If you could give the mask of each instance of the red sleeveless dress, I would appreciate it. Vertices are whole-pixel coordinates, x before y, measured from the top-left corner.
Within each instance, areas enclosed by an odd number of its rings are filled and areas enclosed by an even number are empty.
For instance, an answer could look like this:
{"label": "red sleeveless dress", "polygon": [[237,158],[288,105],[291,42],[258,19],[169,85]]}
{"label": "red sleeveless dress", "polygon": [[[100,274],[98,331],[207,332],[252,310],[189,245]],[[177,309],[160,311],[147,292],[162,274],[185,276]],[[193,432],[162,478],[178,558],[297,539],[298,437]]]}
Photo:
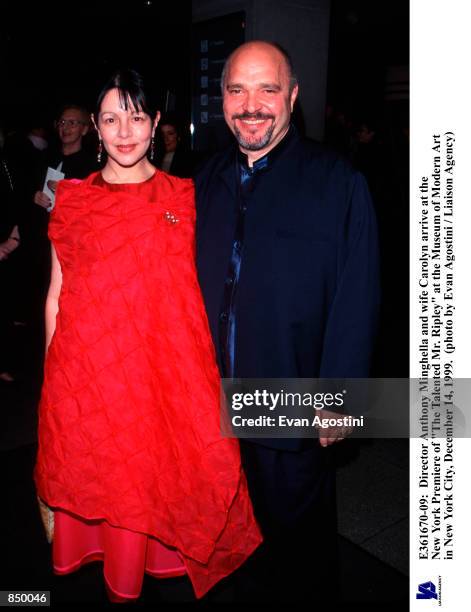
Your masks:
{"label": "red sleeveless dress", "polygon": [[83,181],[61,181],[48,232],[62,267],[62,285],[55,332],[48,350],[39,414],[39,445],[35,476],[38,495],[55,511],[54,568],[57,573],[71,572],[87,561],[103,559],[106,584],[113,599],[133,599],[139,596],[144,572],[160,577],[188,574],[197,597],[201,597],[217,582],[240,566],[261,542],[241,465],[237,440],[221,437],[219,376],[194,262],[194,190],[192,182],[157,171],[151,179],[140,184],[110,185],[97,172]]}

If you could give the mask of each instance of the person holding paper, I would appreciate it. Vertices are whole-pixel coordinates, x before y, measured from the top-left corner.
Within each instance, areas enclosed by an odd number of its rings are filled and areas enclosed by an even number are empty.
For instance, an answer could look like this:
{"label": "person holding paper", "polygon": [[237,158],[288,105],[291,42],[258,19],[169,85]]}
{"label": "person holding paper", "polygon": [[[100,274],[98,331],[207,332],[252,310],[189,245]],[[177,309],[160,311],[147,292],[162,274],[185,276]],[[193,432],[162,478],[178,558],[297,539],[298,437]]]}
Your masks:
{"label": "person holding paper", "polygon": [[54,195],[57,186],[57,182],[63,178],[85,178],[98,166],[90,154],[83,147],[83,139],[90,129],[90,118],[88,112],[80,106],[70,105],[63,108],[55,124],[60,144],[59,148],[48,155],[47,168],[45,173],[44,186],[34,194],[34,202],[48,211],[52,210]]}
{"label": "person holding paper", "polygon": [[65,574],[92,560],[103,559],[106,587],[112,601],[130,601],[140,596],[144,572],[156,577],[188,576],[198,598],[242,564],[261,543],[240,461],[238,441],[220,436],[219,379],[211,337],[197,280],[194,259],[194,186],[190,180],[173,177],[155,168],[147,157],[160,116],[152,108],[141,77],[135,71],[120,71],[111,78],[100,94],[94,119],[101,147],[107,152],[106,167],[83,180],[60,181],[49,225],[52,246],[52,278],[46,306],[47,348],[44,383],[39,412],[39,443],[35,479],[47,536],[53,543],[54,572]]}
{"label": "person holding paper", "polygon": [[[30,357],[34,368],[38,373],[42,372],[42,363],[44,352],[44,319],[42,315],[50,278],[50,245],[47,234],[48,230],[49,213],[52,209],[57,180],[64,178],[84,178],[97,168],[96,160],[83,148],[83,138],[88,132],[90,124],[89,112],[79,106],[70,105],[63,108],[55,122],[58,144],[51,144],[34,159],[20,155],[16,157],[17,175],[25,178],[19,182],[19,188],[22,192],[22,201],[20,227],[22,242],[21,265],[22,273],[18,283],[22,301],[23,316],[32,333]],[[34,142],[39,139],[36,135]]]}

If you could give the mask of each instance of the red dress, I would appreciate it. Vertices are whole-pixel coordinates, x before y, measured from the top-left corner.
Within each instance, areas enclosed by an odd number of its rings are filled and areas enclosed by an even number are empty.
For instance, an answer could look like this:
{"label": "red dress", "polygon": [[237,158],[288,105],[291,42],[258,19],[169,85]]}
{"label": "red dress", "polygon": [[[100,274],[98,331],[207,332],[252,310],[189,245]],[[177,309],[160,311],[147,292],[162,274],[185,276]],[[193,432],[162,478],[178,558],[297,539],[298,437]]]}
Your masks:
{"label": "red dress", "polygon": [[192,182],[157,171],[151,179],[140,184],[109,185],[97,173],[82,181],[61,181],[48,231],[61,265],[62,283],[55,333],[48,350],[39,416],[39,446],[35,475],[38,494],[55,511],[54,564],[56,573],[72,571],[88,560],[103,559],[106,583],[114,597],[138,598],[144,571],[156,576],[188,575],[199,598],[217,582],[240,566],[261,542],[240,461],[238,440],[221,437],[219,376],[194,262],[194,190]]}

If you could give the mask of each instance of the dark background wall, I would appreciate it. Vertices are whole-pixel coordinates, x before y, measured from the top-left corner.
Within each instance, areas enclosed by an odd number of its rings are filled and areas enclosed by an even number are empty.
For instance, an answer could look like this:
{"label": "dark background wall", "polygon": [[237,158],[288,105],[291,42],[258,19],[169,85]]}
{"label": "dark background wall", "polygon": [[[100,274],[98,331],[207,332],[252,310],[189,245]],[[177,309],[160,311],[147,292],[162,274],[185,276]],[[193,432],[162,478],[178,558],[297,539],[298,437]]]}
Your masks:
{"label": "dark background wall", "polygon": [[164,106],[168,91],[176,111],[188,120],[190,115],[190,64],[191,0],[164,2],[156,0],[134,0],[127,2],[116,0],[102,0],[95,2],[45,2],[28,4],[8,0],[0,6],[0,78],[2,82],[2,92],[0,104],[0,121],[8,127],[19,125],[32,113],[43,113],[50,119],[61,105],[70,101],[80,102],[92,110],[98,91],[115,68],[119,66],[131,66],[145,74],[154,88],[160,108]]}
{"label": "dark background wall", "polygon": [[[245,18],[245,40],[262,39],[273,40],[284,46],[292,57],[300,83],[300,94],[298,100],[298,113],[308,136],[321,141],[325,139],[325,114],[326,104],[342,110],[352,117],[368,115],[382,118],[386,112],[399,117],[404,124],[408,123],[409,0],[385,3],[370,0],[193,0],[193,20],[198,28],[203,22],[243,11]],[[224,30],[219,35],[224,38]]]}
{"label": "dark background wall", "polygon": [[330,0],[298,0],[294,1],[250,0],[193,0],[193,21],[197,24],[203,21],[241,11],[245,14],[245,40],[262,39],[276,41],[290,53],[301,83],[299,102],[307,134],[314,139],[322,140],[324,128],[324,116],[328,60],[329,15]]}
{"label": "dark background wall", "polygon": [[351,112],[377,111],[386,102],[408,102],[409,30],[409,2],[405,0],[395,2],[378,2],[374,0],[331,0],[331,15],[327,95],[328,101],[344,106]]}

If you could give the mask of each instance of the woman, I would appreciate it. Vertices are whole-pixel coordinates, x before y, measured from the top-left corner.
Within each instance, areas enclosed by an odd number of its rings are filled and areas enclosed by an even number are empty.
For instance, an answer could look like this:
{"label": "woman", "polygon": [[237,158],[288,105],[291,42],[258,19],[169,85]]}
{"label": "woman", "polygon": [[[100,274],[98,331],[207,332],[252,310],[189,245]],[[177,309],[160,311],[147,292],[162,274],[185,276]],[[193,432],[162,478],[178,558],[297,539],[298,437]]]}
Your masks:
{"label": "woman", "polygon": [[46,307],[47,354],[40,410],[39,445],[35,479],[48,534],[53,541],[54,572],[66,573],[91,560],[103,559],[106,587],[113,602],[138,598],[144,571],[158,577],[188,575],[197,597],[202,597],[214,584],[244,562],[261,541],[241,467],[237,440],[220,437],[219,378],[194,264],[194,194],[192,181],[171,177],[156,169],[146,158],[160,115],[152,116],[139,74],[129,71],[117,73],[100,93],[95,118],[101,148],[109,155],[104,169],[83,180],[60,181],[48,231],[53,245],[52,279]]}
{"label": "woman", "polygon": [[195,164],[193,153],[182,144],[180,132],[177,121],[170,115],[161,117],[158,128],[160,145],[157,150],[156,166],[169,174],[183,178],[192,178]]}

